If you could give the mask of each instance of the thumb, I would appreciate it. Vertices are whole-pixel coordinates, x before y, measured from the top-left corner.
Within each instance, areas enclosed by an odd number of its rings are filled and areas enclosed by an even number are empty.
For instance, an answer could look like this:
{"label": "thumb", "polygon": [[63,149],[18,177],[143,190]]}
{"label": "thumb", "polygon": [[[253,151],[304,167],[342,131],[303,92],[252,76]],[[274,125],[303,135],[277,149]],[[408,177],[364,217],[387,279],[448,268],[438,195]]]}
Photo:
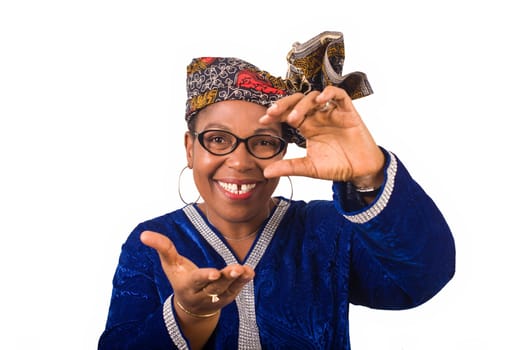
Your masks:
{"label": "thumb", "polygon": [[140,236],[142,243],[154,249],[158,252],[160,258],[163,265],[179,267],[182,263],[182,257],[178,253],[172,241],[166,236],[162,234],[156,232],[150,231],[143,231]]}
{"label": "thumb", "polygon": [[267,166],[264,170],[264,177],[269,178],[274,178],[284,176],[312,176],[307,170],[306,163],[306,158],[294,158],[292,159],[286,159],[277,161]]}

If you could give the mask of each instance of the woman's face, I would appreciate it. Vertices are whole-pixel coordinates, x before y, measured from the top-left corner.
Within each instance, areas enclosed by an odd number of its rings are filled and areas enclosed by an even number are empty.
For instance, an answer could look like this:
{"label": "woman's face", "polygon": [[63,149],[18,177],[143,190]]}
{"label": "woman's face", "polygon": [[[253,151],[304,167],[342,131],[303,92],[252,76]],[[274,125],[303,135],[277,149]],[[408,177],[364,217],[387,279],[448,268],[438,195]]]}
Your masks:
{"label": "woman's face", "polygon": [[[226,155],[213,155],[203,148],[196,137],[186,134],[185,140],[186,146],[186,154],[189,167],[193,169],[194,180],[201,196],[205,201],[207,214],[212,216],[214,221],[221,220],[231,223],[240,223],[267,217],[270,204],[271,196],[278,183],[278,179],[266,179],[263,175],[264,168],[269,164],[283,158],[286,149],[272,158],[263,160],[255,157],[248,152],[245,143],[240,143],[234,151]],[[225,101],[213,104],[200,111],[196,118],[195,131],[199,133],[211,129],[216,129],[228,131],[241,138],[246,138],[255,134],[269,134],[277,136],[282,136],[281,124],[262,125],[257,120],[265,113],[266,108],[257,104],[241,101]]]}

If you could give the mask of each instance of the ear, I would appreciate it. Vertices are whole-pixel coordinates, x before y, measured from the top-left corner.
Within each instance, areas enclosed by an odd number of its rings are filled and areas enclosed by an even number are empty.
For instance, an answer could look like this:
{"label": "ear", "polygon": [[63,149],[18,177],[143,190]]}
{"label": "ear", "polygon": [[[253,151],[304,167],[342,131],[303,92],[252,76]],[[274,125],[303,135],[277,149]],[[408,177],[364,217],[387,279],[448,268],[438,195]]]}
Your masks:
{"label": "ear", "polygon": [[186,155],[187,165],[191,170],[193,166],[193,152],[194,148],[193,148],[195,140],[195,137],[191,135],[188,130],[185,134],[184,139],[184,143],[186,151]]}

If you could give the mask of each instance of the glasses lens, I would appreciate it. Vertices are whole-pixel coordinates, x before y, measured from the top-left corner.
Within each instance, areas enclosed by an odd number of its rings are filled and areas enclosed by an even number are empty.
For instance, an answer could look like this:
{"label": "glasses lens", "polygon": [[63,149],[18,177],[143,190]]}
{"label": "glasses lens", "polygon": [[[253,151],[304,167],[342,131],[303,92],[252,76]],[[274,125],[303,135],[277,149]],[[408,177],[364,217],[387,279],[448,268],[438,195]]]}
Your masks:
{"label": "glasses lens", "polygon": [[210,152],[214,154],[221,155],[229,153],[235,146],[237,141],[235,136],[227,132],[218,130],[209,130],[200,134],[200,139],[202,146]]}
{"label": "glasses lens", "polygon": [[254,135],[248,138],[248,147],[251,153],[256,157],[263,159],[274,157],[276,155],[282,150],[284,145],[284,141],[277,137],[270,135]]}

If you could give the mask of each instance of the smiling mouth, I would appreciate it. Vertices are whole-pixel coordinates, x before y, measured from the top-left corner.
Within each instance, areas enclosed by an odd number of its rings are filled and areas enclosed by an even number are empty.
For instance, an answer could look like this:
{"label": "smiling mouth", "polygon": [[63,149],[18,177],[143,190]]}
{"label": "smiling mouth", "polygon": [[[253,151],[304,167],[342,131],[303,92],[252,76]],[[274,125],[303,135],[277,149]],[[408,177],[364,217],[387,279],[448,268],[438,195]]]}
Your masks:
{"label": "smiling mouth", "polygon": [[227,183],[219,181],[218,180],[218,184],[226,191],[236,195],[242,195],[248,193],[253,190],[256,186],[256,183],[246,184],[241,184]]}

